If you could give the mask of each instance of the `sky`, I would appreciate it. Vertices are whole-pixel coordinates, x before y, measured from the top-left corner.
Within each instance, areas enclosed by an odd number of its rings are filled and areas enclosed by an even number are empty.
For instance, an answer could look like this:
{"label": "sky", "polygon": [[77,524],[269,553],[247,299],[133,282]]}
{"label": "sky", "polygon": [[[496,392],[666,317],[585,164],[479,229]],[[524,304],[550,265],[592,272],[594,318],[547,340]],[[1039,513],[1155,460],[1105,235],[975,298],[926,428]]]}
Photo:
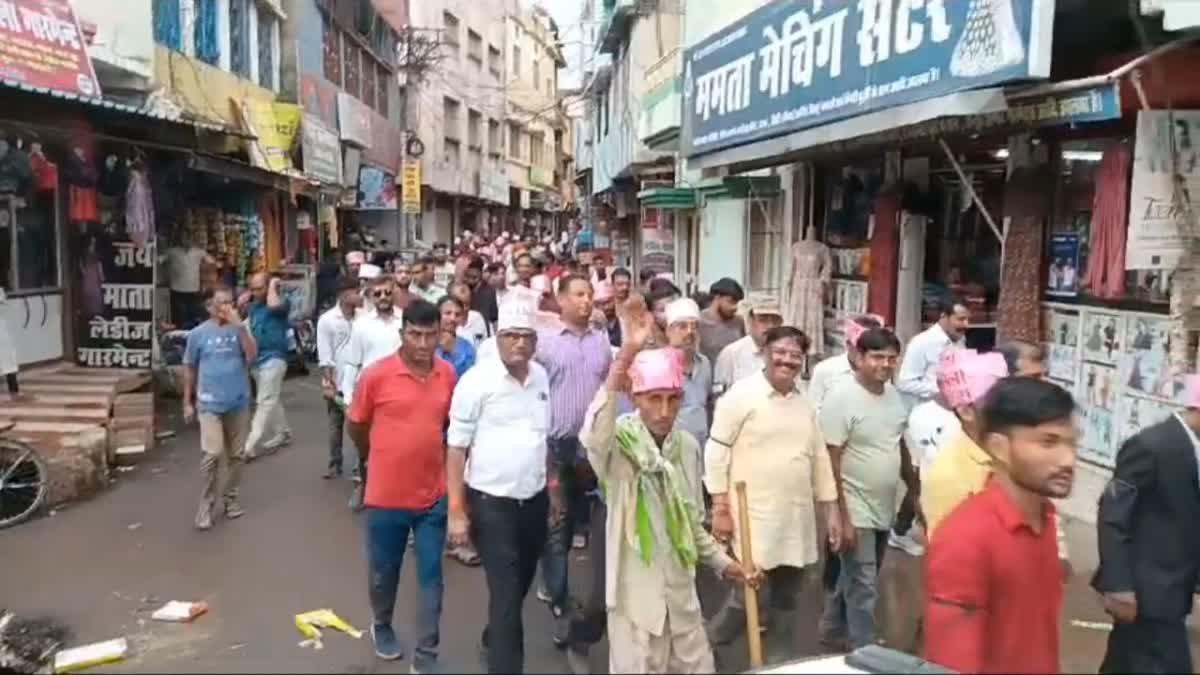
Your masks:
{"label": "sky", "polygon": [[585,0],[523,0],[530,6],[540,5],[548,11],[559,27],[560,38],[564,45],[564,54],[569,66],[559,73],[559,89],[579,88],[582,84],[579,70],[580,54],[580,43],[582,36],[580,18]]}

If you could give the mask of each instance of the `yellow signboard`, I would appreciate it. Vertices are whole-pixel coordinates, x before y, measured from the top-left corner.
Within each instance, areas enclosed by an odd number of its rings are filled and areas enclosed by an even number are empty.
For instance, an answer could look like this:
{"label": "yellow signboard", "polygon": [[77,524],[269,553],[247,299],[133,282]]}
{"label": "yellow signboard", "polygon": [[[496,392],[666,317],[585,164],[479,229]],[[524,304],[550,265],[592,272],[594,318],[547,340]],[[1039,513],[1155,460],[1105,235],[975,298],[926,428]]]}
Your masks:
{"label": "yellow signboard", "polygon": [[403,161],[402,174],[402,207],[404,213],[421,213],[421,169],[419,159],[407,159]]}
{"label": "yellow signboard", "polygon": [[254,166],[278,173],[288,173],[293,171],[291,152],[299,133],[302,116],[302,109],[299,105],[266,101],[245,100],[242,107],[244,119],[248,128],[258,139],[252,142],[250,157]]}

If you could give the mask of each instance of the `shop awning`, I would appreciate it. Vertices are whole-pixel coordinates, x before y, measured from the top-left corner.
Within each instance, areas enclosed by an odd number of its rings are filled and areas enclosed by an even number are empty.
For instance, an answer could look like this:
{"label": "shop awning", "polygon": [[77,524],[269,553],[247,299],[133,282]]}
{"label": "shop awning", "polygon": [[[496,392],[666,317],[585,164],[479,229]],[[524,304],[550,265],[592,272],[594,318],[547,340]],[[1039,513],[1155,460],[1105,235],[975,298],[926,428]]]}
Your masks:
{"label": "shop awning", "polygon": [[688,159],[689,169],[700,169],[745,163],[768,157],[783,155],[854,138],[883,132],[900,127],[917,124],[942,117],[976,115],[1005,111],[1008,106],[1003,88],[998,87],[957,93],[866,114],[813,128],[801,130],[782,137],[764,140]]}
{"label": "shop awning", "polygon": [[87,97],[74,93],[35,86],[15,80],[0,78],[0,86],[31,94],[37,94],[72,103],[76,103],[98,111],[103,111],[136,117],[217,133],[232,135],[247,138],[254,138],[244,132],[220,125],[194,120],[189,120],[107,99]]}
{"label": "shop awning", "polygon": [[782,193],[782,182],[780,176],[776,175],[764,176],[744,176],[736,175],[701,182],[696,188],[697,197],[702,197],[706,200],[727,199],[768,198],[777,196]]}
{"label": "shop awning", "polygon": [[666,209],[691,209],[697,207],[697,199],[696,190],[691,188],[671,187],[660,187],[639,191],[637,196],[644,207]]}
{"label": "shop awning", "polygon": [[193,153],[188,161],[188,168],[197,171],[225,177],[230,179],[290,193],[314,195],[321,190],[319,182],[279,174],[241,162],[203,153]]}

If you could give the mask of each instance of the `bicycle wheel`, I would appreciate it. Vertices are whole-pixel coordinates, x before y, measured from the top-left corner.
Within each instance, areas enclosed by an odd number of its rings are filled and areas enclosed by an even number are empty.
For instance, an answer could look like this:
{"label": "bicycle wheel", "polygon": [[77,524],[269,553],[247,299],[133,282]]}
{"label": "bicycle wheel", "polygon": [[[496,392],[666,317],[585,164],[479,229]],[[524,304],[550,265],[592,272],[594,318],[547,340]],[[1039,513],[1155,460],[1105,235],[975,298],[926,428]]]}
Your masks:
{"label": "bicycle wheel", "polygon": [[0,439],[0,529],[12,526],[25,521],[40,509],[47,495],[49,482],[47,468],[44,461],[34,448],[24,443],[9,439]]}

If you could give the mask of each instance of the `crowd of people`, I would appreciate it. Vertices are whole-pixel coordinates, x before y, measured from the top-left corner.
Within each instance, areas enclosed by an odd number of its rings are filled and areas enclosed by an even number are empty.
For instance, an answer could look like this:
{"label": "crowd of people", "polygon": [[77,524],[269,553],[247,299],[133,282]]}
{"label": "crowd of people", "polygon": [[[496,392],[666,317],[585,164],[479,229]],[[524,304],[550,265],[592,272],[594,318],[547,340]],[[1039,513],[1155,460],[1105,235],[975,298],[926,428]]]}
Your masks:
{"label": "crowd of people", "polygon": [[[445,555],[484,569],[488,620],[479,644],[489,673],[520,673],[524,665],[523,603],[542,570],[536,593],[557,619],[553,638],[573,673],[588,672],[588,651],[607,634],[611,673],[715,673],[713,646],[731,643],[745,630],[748,589],[756,593],[768,664],[796,658],[800,590],[807,571],[819,569],[826,590],[819,639],[831,649],[852,650],[880,641],[878,571],[889,550],[924,557],[925,595],[918,623],[926,659],[961,672],[1059,672],[1059,612],[1071,565],[1052,499],[1067,497],[1072,487],[1077,439],[1072,394],[1044,379],[1039,347],[1015,341],[983,354],[964,347],[969,311],[957,298],[942,301],[939,319],[905,346],[876,316],[846,320],[844,352],[817,360],[803,331],[785,324],[778,298],[745,292],[735,279],[720,279],[703,294],[688,298],[668,277],[584,264],[566,250],[502,236],[490,241],[468,234],[452,252],[443,244],[412,263],[348,252],[331,291],[337,300],[317,321],[319,363],[329,422],[328,479],[345,473],[344,434],[355,447],[350,508],[365,511],[372,644],[378,657],[394,661],[407,653],[393,620],[402,563],[410,546],[417,562],[412,673],[437,668]],[[1200,545],[1181,530],[1199,508],[1200,384],[1196,379],[1188,409],[1126,442],[1099,509],[1100,568],[1093,581],[1115,623],[1104,671],[1191,672],[1185,619],[1200,570]],[[238,518],[239,465],[291,441],[280,396],[287,307],[268,275],[257,275],[237,303],[225,288],[205,294],[209,319],[189,334],[184,412],[200,422],[205,487],[194,525],[208,530],[217,515]],[[695,572],[703,564],[729,583],[728,597],[708,621],[701,614]],[[590,594],[571,599],[568,558],[572,549],[589,549]],[[745,483],[747,513],[741,513],[734,487]],[[257,384],[252,419],[247,371]],[[740,553],[751,532],[750,560]]]}

